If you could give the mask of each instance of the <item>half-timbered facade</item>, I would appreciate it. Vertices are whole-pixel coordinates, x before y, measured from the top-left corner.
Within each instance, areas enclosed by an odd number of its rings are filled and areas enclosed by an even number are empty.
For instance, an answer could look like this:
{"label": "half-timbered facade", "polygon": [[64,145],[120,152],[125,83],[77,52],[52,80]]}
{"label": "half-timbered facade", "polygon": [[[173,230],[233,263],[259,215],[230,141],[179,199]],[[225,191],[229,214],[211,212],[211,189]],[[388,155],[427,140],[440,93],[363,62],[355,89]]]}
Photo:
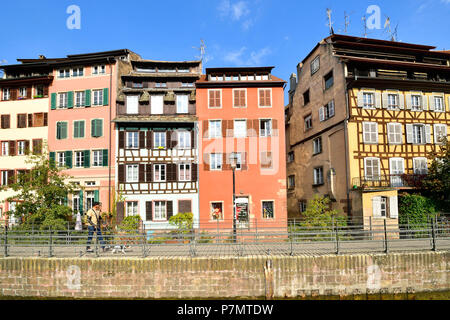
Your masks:
{"label": "half-timbered facade", "polygon": [[443,138],[448,137],[450,121],[450,53],[433,51],[435,47],[337,35],[333,35],[320,42],[298,67],[298,83],[294,80],[291,86],[291,100],[287,110],[289,138],[287,151],[288,155],[289,210],[292,217],[300,214],[305,209],[306,203],[316,193],[329,196],[333,201],[333,207],[367,223],[372,219],[384,219],[391,224],[397,224],[398,212],[398,192],[420,188],[420,180],[426,174],[429,162],[428,155],[433,151],[438,151]]}
{"label": "half-timbered facade", "polygon": [[201,76],[201,61],[174,62],[143,60],[132,61],[133,69],[130,73],[122,76],[123,88],[117,99],[117,116],[115,120],[117,133],[117,175],[116,179],[120,200],[117,207],[119,221],[125,216],[140,215],[145,227],[153,229],[167,228],[170,217],[179,213],[194,213],[194,219],[198,222],[198,166],[196,105],[195,82]]}

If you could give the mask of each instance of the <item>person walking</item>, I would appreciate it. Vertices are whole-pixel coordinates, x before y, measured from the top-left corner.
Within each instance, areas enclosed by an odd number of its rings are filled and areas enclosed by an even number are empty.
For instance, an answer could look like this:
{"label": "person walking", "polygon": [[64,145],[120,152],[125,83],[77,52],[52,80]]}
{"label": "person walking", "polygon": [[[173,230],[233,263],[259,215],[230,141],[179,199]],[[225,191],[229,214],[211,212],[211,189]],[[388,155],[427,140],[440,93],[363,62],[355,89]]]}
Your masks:
{"label": "person walking", "polygon": [[90,247],[93,235],[96,230],[97,236],[100,241],[103,251],[106,251],[105,243],[102,236],[101,227],[101,219],[102,221],[101,212],[101,203],[97,202],[94,202],[92,207],[86,214],[86,224],[88,228],[88,238],[86,252],[94,252]]}

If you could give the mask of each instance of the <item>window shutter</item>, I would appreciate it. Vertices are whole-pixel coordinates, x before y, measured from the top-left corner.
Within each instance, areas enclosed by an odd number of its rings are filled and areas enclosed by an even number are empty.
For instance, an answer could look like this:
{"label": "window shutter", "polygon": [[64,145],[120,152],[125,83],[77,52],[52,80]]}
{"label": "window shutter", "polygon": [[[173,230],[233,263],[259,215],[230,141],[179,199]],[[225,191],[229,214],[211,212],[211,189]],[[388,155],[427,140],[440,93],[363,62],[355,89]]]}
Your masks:
{"label": "window shutter", "polygon": [[170,143],[169,148],[176,148],[178,144],[178,140],[177,133],[176,131],[169,131],[169,134],[171,138],[170,139]]}
{"label": "window shutter", "polygon": [[66,139],[68,135],[68,124],[67,122],[63,122],[62,125],[62,139]]}
{"label": "window shutter", "polygon": [[[254,130],[257,137],[261,136],[260,135],[260,125],[259,120],[252,120],[253,124],[253,130]],[[273,122],[273,128],[275,131],[275,122]]]}
{"label": "window shutter", "polygon": [[407,110],[411,110],[412,106],[412,100],[411,102],[412,96],[411,94],[406,94],[406,108]]}
{"label": "window shutter", "polygon": [[99,202],[99,190],[94,190],[94,202]]}
{"label": "window shutter", "polygon": [[79,137],[79,132],[80,122],[79,121],[75,121],[74,124],[74,138],[79,138],[80,136]]}
{"label": "window shutter", "polygon": [[119,131],[119,148],[121,149],[125,148],[125,132],[123,131]]}
{"label": "window shutter", "polygon": [[48,112],[44,113],[44,126],[48,126],[48,113],[46,113]]}
{"label": "window shutter", "polygon": [[30,147],[30,142],[31,141],[27,140],[25,142],[25,154],[29,153]]}
{"label": "window shutter", "polygon": [[266,106],[271,106],[271,90],[269,89],[267,89],[265,90],[266,94],[265,92],[266,98]]}
{"label": "window shutter", "polygon": [[152,173],[152,165],[150,164],[146,164],[146,182],[152,182],[153,178]]}
{"label": "window shutter", "polygon": [[86,90],[85,93],[85,107],[90,107],[91,105],[91,90]]}
{"label": "window shutter", "polygon": [[152,209],[153,204],[152,201],[146,201],[146,221],[151,221],[153,220]]}
{"label": "window shutter", "polygon": [[123,221],[124,217],[124,202],[117,202],[116,209],[116,223],[119,224]]}
{"label": "window shutter", "polygon": [[83,201],[83,192],[81,189],[79,192],[79,210],[82,215],[84,211],[83,208],[84,208]]}
{"label": "window shutter", "polygon": [[196,148],[195,145],[195,132],[197,131],[193,130],[189,132],[191,140],[191,149],[195,149]]}
{"label": "window shutter", "polygon": [[206,171],[210,171],[210,155],[206,153],[204,153],[203,156],[203,170]]}
{"label": "window shutter", "polygon": [[103,91],[103,105],[106,106],[109,104],[109,88],[104,88]]}
{"label": "window shutter", "polygon": [[403,94],[398,94],[399,102],[399,108],[402,110],[404,110],[405,106],[405,100],[404,100],[405,98]]}
{"label": "window shutter", "polygon": [[364,98],[363,93],[364,95],[363,91],[359,91],[357,95],[357,106],[359,107],[363,107],[364,105]]}
{"label": "window shutter", "polygon": [[319,119],[321,122],[325,120],[325,109],[324,107],[320,107],[319,110]]}
{"label": "window shutter", "polygon": [[56,93],[52,93],[51,96],[51,110],[56,110],[57,100],[57,95]]}
{"label": "window shutter", "polygon": [[119,165],[118,166],[118,179],[119,183],[124,183],[125,181],[125,165],[121,164]]}
{"label": "window shutter", "polygon": [[390,211],[389,213],[389,217],[393,219],[398,219],[398,197],[396,196],[393,196],[389,197],[389,207]]}
{"label": "window shutter", "polygon": [[381,217],[381,197],[373,197],[372,199],[372,203],[373,217],[376,218]]}
{"label": "window shutter", "polygon": [[333,117],[335,114],[335,109],[334,100],[333,100],[328,104],[329,112],[329,117]]}
{"label": "window shutter", "polygon": [[33,127],[33,114],[28,114],[28,127]]}
{"label": "window shutter", "polygon": [[387,92],[383,92],[382,95],[383,108],[387,108],[389,104],[388,95],[388,93]]}
{"label": "window shutter", "polygon": [[89,168],[90,166],[90,150],[85,150],[84,153],[84,168]]}
{"label": "window shutter", "polygon": [[214,91],[209,91],[209,107],[214,107],[215,100],[215,96]]}
{"label": "window shutter", "polygon": [[170,182],[176,182],[177,180],[177,164],[167,164],[167,181]]}
{"label": "window shutter", "polygon": [[8,170],[8,185],[11,185],[15,183],[15,171],[13,170]]}
{"label": "window shutter", "polygon": [[413,125],[411,124],[406,124],[406,133],[407,143],[413,143]]}
{"label": "window shutter", "polygon": [[203,136],[204,138],[208,138],[209,136],[208,132],[209,126],[209,121],[207,120],[203,120]]}
{"label": "window shutter", "polygon": [[147,149],[152,149],[153,143],[153,138],[152,140],[153,132],[151,131],[147,131],[146,142]]}
{"label": "window shutter", "polygon": [[241,163],[242,169],[243,171],[247,171],[248,169],[247,158],[247,154],[248,153],[244,152],[242,154],[241,152],[242,165]]}
{"label": "window shutter", "polygon": [[191,166],[191,181],[193,182],[197,182],[198,178],[198,164],[192,163]]}
{"label": "window shutter", "polygon": [[66,151],[65,153],[65,157],[66,165],[69,169],[72,168],[72,151]]}
{"label": "window shutter", "polygon": [[426,95],[422,95],[422,100],[423,110],[428,110],[428,96]]}
{"label": "window shutter", "polygon": [[435,96],[433,95],[431,96],[430,97],[429,106],[429,110],[432,111],[436,110],[435,109]]}
{"label": "window shutter", "polygon": [[428,144],[432,143],[431,136],[431,125],[427,125],[429,124],[425,125],[425,133],[426,143]]}
{"label": "window shutter", "polygon": [[98,137],[97,130],[97,121],[99,120],[95,119],[93,120],[91,120],[91,136],[94,137]]}
{"label": "window shutter", "polygon": [[173,215],[173,203],[172,201],[168,201],[166,202],[167,206],[167,220],[169,220]]}
{"label": "window shutter", "polygon": [[49,157],[50,162],[50,166],[55,166],[56,153],[54,152],[50,152]]}
{"label": "window shutter", "polygon": [[139,164],[139,183],[144,183],[145,181],[145,164]]}
{"label": "window shutter", "polygon": [[171,137],[172,131],[166,131],[166,148],[169,149],[171,148]]}
{"label": "window shutter", "polygon": [[68,103],[67,107],[68,109],[72,109],[74,104],[74,93],[73,91],[69,91],[68,94]]}
{"label": "window shutter", "polygon": [[105,149],[101,152],[103,153],[102,157],[103,159],[103,163],[101,164],[105,167],[108,167],[109,165],[109,158],[108,160],[109,154],[109,150],[107,149]]}
{"label": "window shutter", "polygon": [[375,105],[377,109],[378,107],[378,109],[382,108],[381,93],[379,92],[375,92]]}
{"label": "window shutter", "polygon": [[145,131],[139,131],[139,147],[140,149],[144,149],[145,147],[145,141],[146,143],[145,135]]}
{"label": "window shutter", "polygon": [[260,108],[261,106],[265,106],[265,90],[263,89],[259,89],[259,104]]}

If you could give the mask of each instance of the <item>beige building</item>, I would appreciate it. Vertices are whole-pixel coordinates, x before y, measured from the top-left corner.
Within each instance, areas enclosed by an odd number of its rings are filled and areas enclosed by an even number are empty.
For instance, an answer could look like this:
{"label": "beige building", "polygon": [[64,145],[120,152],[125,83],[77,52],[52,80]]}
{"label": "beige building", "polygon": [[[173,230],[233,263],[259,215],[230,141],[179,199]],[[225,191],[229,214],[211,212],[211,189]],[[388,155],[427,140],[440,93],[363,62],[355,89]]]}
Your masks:
{"label": "beige building", "polygon": [[297,75],[292,74],[289,95],[289,103],[286,108],[288,199],[289,218],[300,217],[307,204],[316,194],[329,197],[332,201],[332,208],[346,214],[356,223],[371,224],[385,220],[389,224],[398,225],[398,192],[420,189],[420,180],[427,174],[428,154],[432,151],[438,151],[443,137],[447,137],[450,123],[450,53],[433,51],[435,47],[337,35],[333,35],[321,41],[297,67]]}
{"label": "beige building", "polygon": [[43,63],[34,63],[30,65],[12,65],[3,67],[5,73],[0,82],[0,142],[1,146],[0,155],[0,184],[2,188],[0,192],[0,222],[5,224],[5,219],[10,219],[10,223],[14,223],[14,218],[5,214],[9,211],[13,211],[17,202],[15,201],[8,202],[7,198],[12,196],[16,193],[7,187],[13,183],[31,168],[30,164],[26,162],[28,151],[37,154],[42,153],[43,147],[46,143],[48,134],[48,114],[49,104],[48,93],[53,77],[49,75],[49,70]]}

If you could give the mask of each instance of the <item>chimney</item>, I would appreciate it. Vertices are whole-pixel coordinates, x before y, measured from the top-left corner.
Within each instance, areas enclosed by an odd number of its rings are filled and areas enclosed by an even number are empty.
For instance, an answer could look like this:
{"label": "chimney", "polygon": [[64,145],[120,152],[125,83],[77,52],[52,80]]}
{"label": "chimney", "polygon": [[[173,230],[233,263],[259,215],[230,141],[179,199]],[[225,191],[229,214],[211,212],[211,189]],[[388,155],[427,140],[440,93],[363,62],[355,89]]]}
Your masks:
{"label": "chimney", "polygon": [[297,66],[297,75],[299,78],[303,67],[303,63],[299,63]]}
{"label": "chimney", "polygon": [[295,73],[292,73],[290,77],[290,89],[289,91],[291,92],[296,90],[297,84],[297,77]]}
{"label": "chimney", "polygon": [[43,60],[46,59],[45,55],[39,55],[39,59]]}

